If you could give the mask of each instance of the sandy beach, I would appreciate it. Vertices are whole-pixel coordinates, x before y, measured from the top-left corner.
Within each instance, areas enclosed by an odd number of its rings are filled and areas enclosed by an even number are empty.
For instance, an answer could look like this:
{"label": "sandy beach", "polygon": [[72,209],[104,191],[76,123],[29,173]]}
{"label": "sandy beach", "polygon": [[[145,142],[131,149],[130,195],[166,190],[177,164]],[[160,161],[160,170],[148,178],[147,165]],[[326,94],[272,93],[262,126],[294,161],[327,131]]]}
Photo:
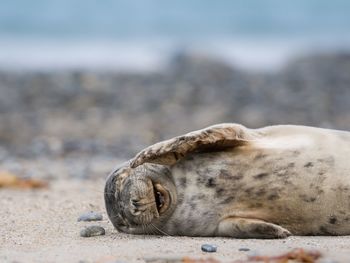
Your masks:
{"label": "sandy beach", "polygon": [[[146,74],[123,74],[114,72],[29,72],[25,73],[5,72],[0,73],[0,143],[0,171],[7,171],[23,178],[33,178],[50,182],[48,189],[32,190],[21,190],[0,188],[0,262],[157,262],[181,262],[182,257],[196,258],[214,258],[223,262],[232,262],[246,259],[248,255],[274,255],[298,248],[320,250],[324,256],[321,262],[350,262],[350,237],[293,237],[283,240],[246,240],[223,238],[204,238],[153,236],[136,236],[118,233],[107,219],[103,198],[104,179],[116,164],[130,158],[141,149],[157,141],[220,122],[237,122],[253,128],[270,124],[291,123],[349,130],[349,79],[350,60],[347,54],[304,57],[275,73],[258,73],[240,71],[221,62],[204,57],[182,55],[173,60],[168,69],[158,73]],[[88,225],[98,225],[105,228],[107,235],[87,238],[80,237],[79,232]],[[79,216],[88,210],[103,213],[103,222],[76,222]],[[208,254],[201,251],[201,245],[207,243],[218,245],[217,253]],[[249,251],[239,251],[246,247]],[[168,261],[175,258],[180,261]]]}
{"label": "sandy beach", "polygon": [[[292,237],[282,240],[247,240],[224,238],[202,238],[138,235],[130,235],[117,232],[107,218],[103,200],[103,193],[104,180],[73,180],[65,179],[51,181],[48,189],[32,190],[0,189],[0,217],[2,218],[0,226],[0,262],[130,262],[156,262],[164,262],[185,257],[197,259],[214,258],[223,262],[231,262],[241,259],[246,259],[248,255],[256,254],[261,255],[273,255],[288,251],[294,248],[316,249],[322,252],[323,256],[319,262],[349,262],[350,236],[338,237]],[[98,225],[104,227],[107,235],[87,238],[80,237],[79,231],[89,225]],[[102,212],[104,220],[95,222],[76,222],[79,215],[88,211]],[[202,252],[200,246],[205,243],[218,245],[218,252],[210,254]],[[239,251],[240,248],[248,248],[250,251]]]}

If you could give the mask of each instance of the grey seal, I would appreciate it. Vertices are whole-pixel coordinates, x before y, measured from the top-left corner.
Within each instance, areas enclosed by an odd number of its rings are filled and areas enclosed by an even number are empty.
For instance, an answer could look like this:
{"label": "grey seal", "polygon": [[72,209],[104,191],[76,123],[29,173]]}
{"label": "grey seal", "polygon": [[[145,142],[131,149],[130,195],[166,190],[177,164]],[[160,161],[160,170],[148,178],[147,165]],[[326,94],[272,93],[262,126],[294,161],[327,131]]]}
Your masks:
{"label": "grey seal", "polygon": [[141,151],[134,158],[117,168],[108,176],[105,187],[105,205],[110,220],[119,231],[136,234],[154,234],[196,236],[215,236],[239,238],[284,238],[290,235],[350,235],[350,132],[302,126],[288,125],[270,126],[258,129],[249,129],[241,125],[228,123],[216,125],[157,143]]}

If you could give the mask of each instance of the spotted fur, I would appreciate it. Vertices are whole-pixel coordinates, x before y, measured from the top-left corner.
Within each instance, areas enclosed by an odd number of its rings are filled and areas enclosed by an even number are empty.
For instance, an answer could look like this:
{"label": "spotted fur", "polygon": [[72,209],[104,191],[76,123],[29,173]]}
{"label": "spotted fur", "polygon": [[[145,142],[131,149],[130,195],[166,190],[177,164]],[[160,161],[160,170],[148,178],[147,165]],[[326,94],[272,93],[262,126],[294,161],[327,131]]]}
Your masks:
{"label": "spotted fur", "polygon": [[[350,164],[348,160],[350,153],[350,133],[302,126],[282,125],[253,130],[237,124],[220,124],[180,136],[151,146],[140,152],[129,162],[112,172],[107,180],[105,190],[105,201],[109,218],[117,229],[123,232],[139,234],[160,234],[198,236],[227,236],[239,238],[284,238],[291,234],[300,235],[350,235]],[[169,193],[169,207],[163,214],[156,205],[154,185],[161,184]]]}

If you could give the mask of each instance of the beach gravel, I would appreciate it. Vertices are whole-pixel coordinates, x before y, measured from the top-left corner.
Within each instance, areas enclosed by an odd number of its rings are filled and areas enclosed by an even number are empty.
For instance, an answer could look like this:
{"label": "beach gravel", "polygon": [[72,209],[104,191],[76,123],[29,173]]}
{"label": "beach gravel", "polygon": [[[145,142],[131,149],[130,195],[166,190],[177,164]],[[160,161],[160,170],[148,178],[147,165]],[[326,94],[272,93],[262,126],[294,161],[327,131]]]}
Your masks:
{"label": "beach gravel", "polygon": [[101,221],[103,218],[102,214],[97,212],[91,211],[89,212],[87,212],[79,216],[78,221],[78,222],[83,221],[88,221],[86,222],[93,221]]}
{"label": "beach gravel", "polygon": [[103,227],[95,225],[91,226],[88,226],[81,230],[80,232],[80,236],[83,237],[89,237],[105,235],[105,229]]}
{"label": "beach gravel", "polygon": [[[25,158],[59,158],[79,154],[87,156],[104,155],[109,157],[128,158],[149,144],[213,124],[223,122],[235,122],[254,128],[274,124],[298,124],[350,130],[350,55],[345,52],[330,54],[313,54],[293,59],[280,69],[272,72],[257,72],[239,68],[203,54],[195,54],[180,52],[170,60],[169,65],[158,72],[130,72],[81,70],[55,71],[0,71],[0,158],[6,158],[13,155]],[[84,177],[87,171],[76,169],[72,172],[73,176]]]}
{"label": "beach gravel", "polygon": [[201,249],[203,252],[207,252],[212,253],[217,251],[217,247],[216,245],[208,244],[203,244],[201,247]]}

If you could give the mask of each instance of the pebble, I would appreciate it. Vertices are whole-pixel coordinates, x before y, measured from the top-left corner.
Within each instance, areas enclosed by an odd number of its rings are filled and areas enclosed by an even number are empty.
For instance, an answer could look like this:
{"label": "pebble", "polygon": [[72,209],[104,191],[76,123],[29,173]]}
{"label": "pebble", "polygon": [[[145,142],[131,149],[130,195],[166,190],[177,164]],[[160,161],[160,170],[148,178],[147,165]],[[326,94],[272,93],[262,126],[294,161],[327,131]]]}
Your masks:
{"label": "pebble", "polygon": [[237,250],[242,251],[250,251],[250,249],[248,248],[246,248],[242,247],[244,248],[240,248]]}
{"label": "pebble", "polygon": [[217,250],[217,246],[215,245],[208,244],[204,244],[201,246],[201,250],[204,252],[216,252]]}
{"label": "pebble", "polygon": [[90,212],[85,213],[79,216],[78,221],[78,222],[83,221],[101,221],[103,218],[102,214],[97,212],[90,211]]}
{"label": "pebble", "polygon": [[105,235],[105,229],[103,227],[94,225],[92,226],[90,226],[86,227],[80,231],[80,236],[83,237],[89,237],[96,236]]}
{"label": "pebble", "polygon": [[332,259],[328,258],[323,258],[318,261],[316,262],[323,263],[337,263],[339,262]]}
{"label": "pebble", "polygon": [[150,257],[148,258],[144,258],[144,261],[147,263],[175,263],[184,262],[184,261],[182,257]]}

